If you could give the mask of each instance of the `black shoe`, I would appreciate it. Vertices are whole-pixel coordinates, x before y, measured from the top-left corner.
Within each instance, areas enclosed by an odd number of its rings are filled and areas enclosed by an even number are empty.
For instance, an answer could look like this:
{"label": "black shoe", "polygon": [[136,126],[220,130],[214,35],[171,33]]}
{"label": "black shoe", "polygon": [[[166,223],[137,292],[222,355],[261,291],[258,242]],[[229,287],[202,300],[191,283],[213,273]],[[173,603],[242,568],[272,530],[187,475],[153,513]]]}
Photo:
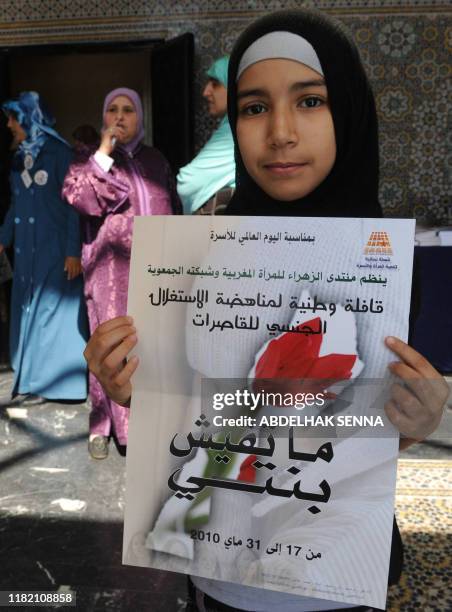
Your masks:
{"label": "black shoe", "polygon": [[88,449],[89,453],[93,459],[105,459],[108,455],[108,436],[96,435],[93,439],[88,442]]}

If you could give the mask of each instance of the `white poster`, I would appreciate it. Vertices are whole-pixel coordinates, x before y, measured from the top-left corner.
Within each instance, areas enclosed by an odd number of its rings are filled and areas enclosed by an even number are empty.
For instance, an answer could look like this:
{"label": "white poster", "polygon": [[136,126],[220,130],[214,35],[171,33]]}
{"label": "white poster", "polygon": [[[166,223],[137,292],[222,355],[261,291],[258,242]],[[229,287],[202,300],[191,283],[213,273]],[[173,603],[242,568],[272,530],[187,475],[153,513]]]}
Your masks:
{"label": "white poster", "polygon": [[415,221],[383,219],[342,219],[161,216],[135,218],[128,309],[137,327],[139,367],[134,376],[127,460],[127,482],[123,561],[127,564],[157,568],[283,592],[359,605],[385,607],[393,519],[398,436],[384,415],[384,403],[391,381],[386,365],[395,358],[383,343],[388,334],[407,339]]}

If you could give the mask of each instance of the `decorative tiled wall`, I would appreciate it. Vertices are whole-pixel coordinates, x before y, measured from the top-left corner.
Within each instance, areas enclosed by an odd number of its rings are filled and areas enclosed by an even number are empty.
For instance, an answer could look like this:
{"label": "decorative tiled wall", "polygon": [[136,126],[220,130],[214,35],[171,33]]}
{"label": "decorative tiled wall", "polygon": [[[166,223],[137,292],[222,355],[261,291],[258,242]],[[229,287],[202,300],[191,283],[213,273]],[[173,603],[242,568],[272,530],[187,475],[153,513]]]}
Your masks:
{"label": "decorative tiled wall", "polygon": [[[380,120],[381,182],[381,198],[386,214],[393,216],[411,216],[437,223],[452,223],[452,204],[450,195],[451,139],[451,119],[450,54],[452,46],[451,4],[448,0],[423,1],[419,0],[312,0],[303,3],[299,0],[278,1],[274,0],[114,0],[0,0],[0,46],[65,42],[131,40],[158,38],[170,38],[187,31],[194,32],[196,47],[196,87],[201,91],[204,69],[218,56],[229,52],[238,33],[255,17],[282,7],[314,6],[334,15],[346,24],[358,45],[374,88]],[[207,139],[213,125],[206,115],[198,92],[196,103],[196,130],[198,147]]]}

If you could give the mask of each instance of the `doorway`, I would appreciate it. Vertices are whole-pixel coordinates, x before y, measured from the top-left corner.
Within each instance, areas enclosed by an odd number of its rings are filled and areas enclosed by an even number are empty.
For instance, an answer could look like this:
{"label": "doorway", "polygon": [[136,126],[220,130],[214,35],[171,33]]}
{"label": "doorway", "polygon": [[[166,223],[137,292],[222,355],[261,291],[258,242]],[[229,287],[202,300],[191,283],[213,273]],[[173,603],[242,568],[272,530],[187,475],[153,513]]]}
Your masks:
{"label": "doorway", "polygon": [[152,44],[139,49],[117,50],[102,49],[64,50],[48,53],[44,49],[32,54],[22,51],[11,55],[9,63],[11,97],[16,97],[21,91],[36,90],[56,120],[56,129],[69,143],[73,143],[72,133],[77,126],[85,124],[92,125],[99,133],[102,121],[102,104],[107,93],[118,87],[126,87],[136,90],[142,98],[146,133],[145,140],[146,144],[152,144],[151,60]]}
{"label": "doorway", "polygon": [[[135,89],[142,98],[145,130],[145,143],[156,146],[168,159],[174,173],[193,158],[194,146],[193,75],[194,53],[194,37],[190,32],[168,41],[160,39],[127,42],[83,43],[12,47],[0,49],[0,104],[7,99],[17,96],[21,91],[37,90],[56,119],[56,130],[72,145],[72,134],[76,126],[90,124],[99,132],[101,125],[103,100],[108,92],[119,86]],[[4,115],[0,113],[0,225],[8,209],[10,200],[8,184],[10,155],[10,140]],[[11,282],[0,285],[0,363],[4,363],[8,354],[9,305]],[[8,249],[8,256],[13,259],[12,249]]]}

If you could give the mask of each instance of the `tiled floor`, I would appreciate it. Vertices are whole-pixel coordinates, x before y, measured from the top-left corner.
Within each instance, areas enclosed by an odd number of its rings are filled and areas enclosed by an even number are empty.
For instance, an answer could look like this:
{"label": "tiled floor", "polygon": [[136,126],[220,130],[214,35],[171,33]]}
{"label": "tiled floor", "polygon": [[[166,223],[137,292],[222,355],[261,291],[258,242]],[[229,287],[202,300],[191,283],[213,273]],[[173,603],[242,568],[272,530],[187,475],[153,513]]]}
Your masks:
{"label": "tiled floor", "polygon": [[8,401],[11,382],[11,374],[2,371],[0,379],[0,547],[2,560],[0,576],[0,590],[64,590],[69,588],[77,593],[77,609],[85,611],[130,611],[175,612],[185,608],[185,578],[179,575],[125,566],[121,562],[125,459],[111,445],[109,457],[103,461],[91,460],[87,451],[87,427],[88,409],[85,404],[65,405],[50,402],[34,405]]}
{"label": "tiled floor", "polygon": [[[172,612],[182,611],[185,606],[185,578],[180,575],[125,566],[121,565],[122,529],[125,480],[124,475],[125,461],[111,444],[109,457],[103,461],[95,461],[89,458],[87,451],[88,408],[86,404],[30,403],[10,400],[11,372],[0,371],[0,549],[2,561],[0,576],[0,590],[71,590],[77,593],[78,609],[88,612],[93,610]],[[445,439],[419,445],[402,455],[414,458],[452,458],[452,412],[448,412]]]}

